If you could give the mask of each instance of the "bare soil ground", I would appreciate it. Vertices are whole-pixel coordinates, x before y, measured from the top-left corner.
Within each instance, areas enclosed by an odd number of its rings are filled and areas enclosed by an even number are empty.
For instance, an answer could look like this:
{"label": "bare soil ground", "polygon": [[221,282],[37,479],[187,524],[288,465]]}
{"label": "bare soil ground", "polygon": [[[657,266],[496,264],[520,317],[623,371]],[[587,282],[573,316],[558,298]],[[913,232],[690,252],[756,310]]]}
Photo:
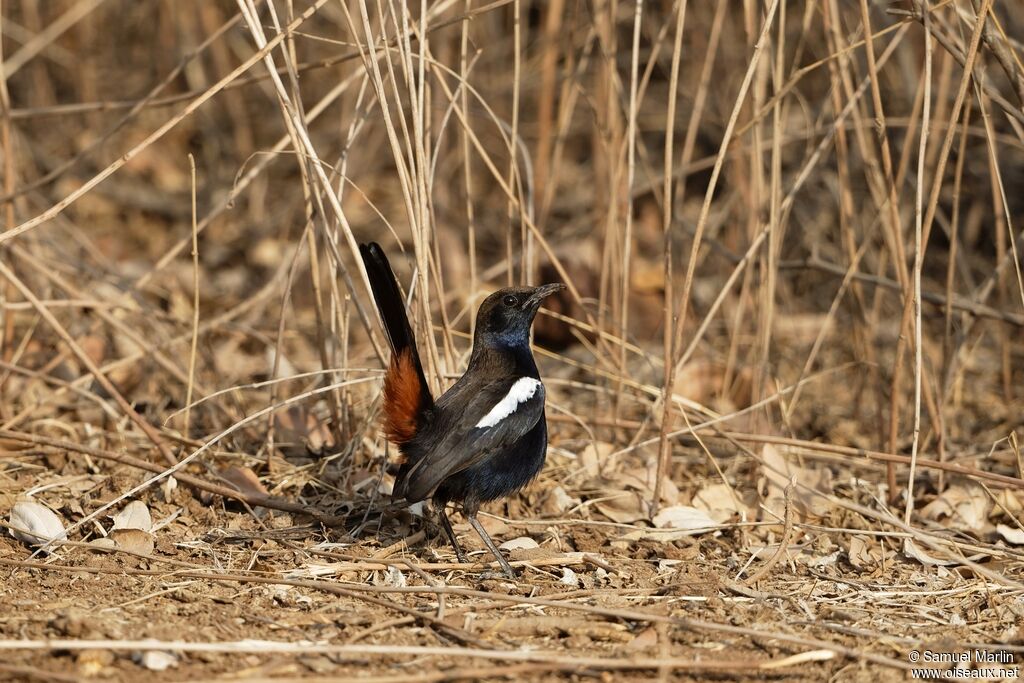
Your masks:
{"label": "bare soil ground", "polygon": [[[389,680],[572,676],[643,680],[658,674],[697,681],[715,677],[820,680],[903,679],[911,649],[953,652],[973,648],[1024,654],[1024,593],[1018,584],[1024,557],[991,528],[1019,499],[1008,491],[956,476],[943,497],[924,492],[921,503],[938,522],[903,530],[865,481],[882,470],[844,467],[842,479],[822,483],[828,462],[782,469],[821,494],[803,508],[798,490],[790,490],[789,526],[753,509],[726,513],[730,518],[706,531],[696,514],[720,515],[734,503],[708,463],[709,456],[728,472],[740,498],[772,502],[773,476],[737,442],[708,438],[708,452],[680,446],[673,455],[682,485],[666,492],[661,514],[680,513],[676,521],[647,523],[644,458],[612,454],[611,445],[564,438],[573,427],[553,421],[552,453],[545,473],[519,497],[491,508],[484,522],[497,541],[530,545],[509,553],[520,575],[515,582],[502,577],[468,524],[455,527],[476,565],[462,566],[430,522],[404,513],[386,520],[349,511],[354,499],[339,494],[340,461],[301,454],[274,463],[274,473],[261,478],[274,495],[347,520],[332,529],[302,514],[245,505],[178,486],[155,485],[130,498],[144,501],[153,522],[143,540],[130,537],[113,548],[95,542],[114,522],[100,517],[51,554],[29,557],[24,545],[9,537],[0,539],[2,638],[36,642],[39,648],[7,652],[0,670],[12,678],[158,680],[334,678]],[[71,521],[123,495],[151,476],[136,469],[53,448],[10,449],[4,472],[4,508],[29,494]],[[956,531],[956,521],[974,513],[991,531]],[[385,486],[389,477],[368,472],[361,488]],[[163,641],[161,656],[146,653],[144,639]],[[239,470],[257,462],[238,459]]]}

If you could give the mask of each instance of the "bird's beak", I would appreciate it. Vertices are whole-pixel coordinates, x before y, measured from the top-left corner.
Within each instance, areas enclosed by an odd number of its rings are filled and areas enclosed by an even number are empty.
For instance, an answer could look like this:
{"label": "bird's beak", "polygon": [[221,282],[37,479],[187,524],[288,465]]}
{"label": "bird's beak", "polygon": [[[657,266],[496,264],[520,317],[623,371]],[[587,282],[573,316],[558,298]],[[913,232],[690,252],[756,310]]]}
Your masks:
{"label": "bird's beak", "polygon": [[565,289],[566,289],[566,285],[559,283],[555,283],[537,287],[527,300],[526,304],[533,306],[539,306],[540,302],[545,298]]}

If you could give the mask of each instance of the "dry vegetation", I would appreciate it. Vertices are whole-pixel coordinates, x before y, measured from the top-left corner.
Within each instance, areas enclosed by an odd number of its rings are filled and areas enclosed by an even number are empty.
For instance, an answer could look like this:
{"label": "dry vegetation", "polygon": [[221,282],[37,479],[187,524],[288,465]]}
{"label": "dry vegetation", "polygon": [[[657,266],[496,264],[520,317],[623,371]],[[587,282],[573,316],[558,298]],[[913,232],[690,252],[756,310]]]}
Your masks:
{"label": "dry vegetation", "polygon": [[[810,1],[440,0],[427,5],[399,0],[22,0],[2,3],[0,288],[0,678],[154,680],[340,678],[423,681],[486,678],[739,678],[883,680],[904,678],[911,650],[989,647],[1024,662],[1024,298],[1021,262],[1024,168],[1024,11],[1017,0]],[[385,520],[364,510],[386,498],[388,450],[377,431],[383,345],[354,246],[369,238],[384,243],[406,288],[435,392],[465,368],[474,308],[489,290],[513,282],[566,281],[571,287],[537,322],[536,343],[548,390],[551,445],[544,474],[520,495],[487,509],[486,524],[522,572],[518,583],[492,577],[489,557],[465,524],[456,528],[479,565],[461,566],[430,523],[405,513]],[[48,522],[68,536],[42,550],[15,539],[19,526]]]}

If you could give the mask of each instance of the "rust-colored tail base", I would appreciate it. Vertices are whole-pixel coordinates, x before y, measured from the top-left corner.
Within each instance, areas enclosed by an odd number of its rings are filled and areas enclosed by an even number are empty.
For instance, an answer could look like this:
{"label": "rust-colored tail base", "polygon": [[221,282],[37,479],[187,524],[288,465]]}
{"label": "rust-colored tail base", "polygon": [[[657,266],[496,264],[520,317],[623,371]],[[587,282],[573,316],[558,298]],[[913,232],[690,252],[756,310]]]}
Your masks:
{"label": "rust-colored tail base", "polygon": [[365,265],[372,292],[392,353],[391,361],[385,377],[384,388],[384,431],[389,441],[399,445],[407,443],[414,437],[424,414],[434,403],[426,382],[410,324],[405,309],[405,302],[387,258],[380,246],[375,243],[360,245],[360,253]]}
{"label": "rust-colored tail base", "polygon": [[415,368],[411,350],[407,349],[393,357],[385,377],[383,392],[384,430],[388,439],[395,444],[404,444],[415,436],[419,417],[423,408],[422,404],[423,388],[420,384],[419,376]]}

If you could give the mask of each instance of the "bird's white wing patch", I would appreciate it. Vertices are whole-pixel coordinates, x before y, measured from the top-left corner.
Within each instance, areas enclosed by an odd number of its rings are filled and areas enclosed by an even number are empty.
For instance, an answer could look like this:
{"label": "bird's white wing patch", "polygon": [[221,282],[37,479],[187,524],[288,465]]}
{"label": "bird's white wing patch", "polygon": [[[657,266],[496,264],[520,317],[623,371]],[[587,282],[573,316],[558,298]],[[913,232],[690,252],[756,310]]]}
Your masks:
{"label": "bird's white wing patch", "polygon": [[514,382],[508,393],[474,426],[478,428],[488,428],[494,426],[517,410],[519,405],[533,398],[541,384],[538,379],[523,377]]}

